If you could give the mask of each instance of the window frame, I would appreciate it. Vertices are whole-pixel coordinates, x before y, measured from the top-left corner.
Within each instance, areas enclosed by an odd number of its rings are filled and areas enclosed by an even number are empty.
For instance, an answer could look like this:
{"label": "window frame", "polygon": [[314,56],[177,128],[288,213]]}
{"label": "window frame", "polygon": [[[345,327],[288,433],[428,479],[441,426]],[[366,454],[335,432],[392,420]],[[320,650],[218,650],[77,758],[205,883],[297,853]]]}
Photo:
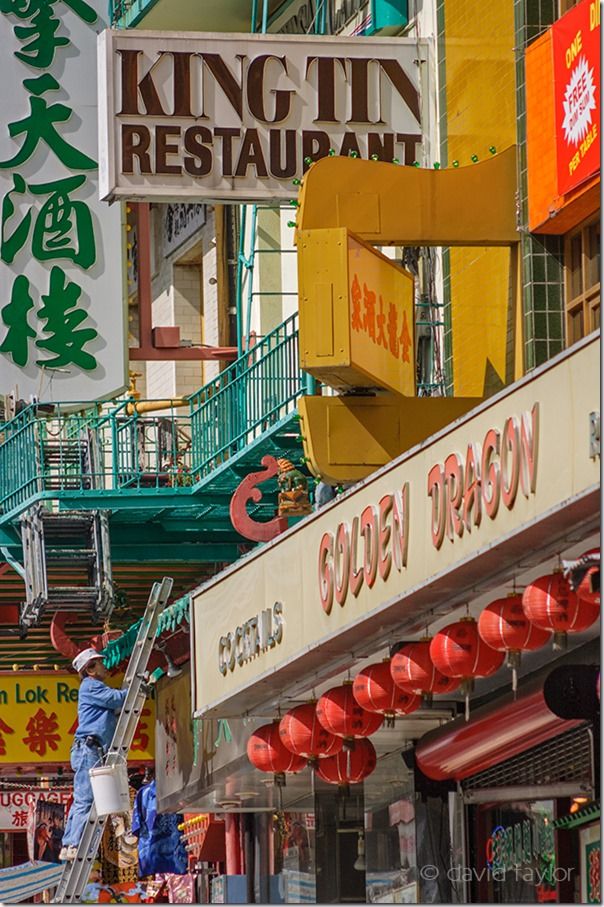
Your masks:
{"label": "window frame", "polygon": [[[600,265],[599,240],[597,245],[598,255],[597,282],[589,285],[589,274],[591,269],[590,242],[590,231],[595,226],[600,227],[600,215],[587,219],[566,235],[564,242],[564,278],[565,300],[565,325],[566,347],[600,327]],[[573,295],[572,284],[577,271],[571,267],[573,242],[580,240],[579,262],[580,274],[580,292]],[[580,330],[576,331],[576,319],[580,319]]]}

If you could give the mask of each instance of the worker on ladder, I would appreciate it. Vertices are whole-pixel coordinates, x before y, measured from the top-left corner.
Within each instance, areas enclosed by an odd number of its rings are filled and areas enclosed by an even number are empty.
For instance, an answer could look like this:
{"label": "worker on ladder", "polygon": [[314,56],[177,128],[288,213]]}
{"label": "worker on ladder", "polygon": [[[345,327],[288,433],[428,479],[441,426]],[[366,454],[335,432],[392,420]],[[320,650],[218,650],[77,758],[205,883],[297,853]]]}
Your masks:
{"label": "worker on ladder", "polygon": [[79,653],[73,660],[72,666],[79,673],[81,680],[78,701],[78,724],[71,750],[71,766],[74,772],[74,788],[73,803],[67,820],[59,860],[70,861],[76,858],[78,846],[94,799],[89,773],[90,769],[101,764],[111,743],[116,726],[119,712],[127,695],[128,689],[115,690],[105,683],[108,672],[103,660],[103,655],[93,648],[88,648]]}

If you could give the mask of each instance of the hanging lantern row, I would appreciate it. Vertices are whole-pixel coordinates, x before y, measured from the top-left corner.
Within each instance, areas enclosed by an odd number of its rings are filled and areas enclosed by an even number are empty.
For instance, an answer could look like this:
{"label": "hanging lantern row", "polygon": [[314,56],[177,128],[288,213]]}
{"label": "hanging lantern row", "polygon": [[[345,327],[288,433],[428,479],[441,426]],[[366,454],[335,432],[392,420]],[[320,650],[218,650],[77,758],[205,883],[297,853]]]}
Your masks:
{"label": "hanging lantern row", "polygon": [[375,751],[368,738],[382,726],[385,718],[391,724],[395,717],[411,714],[435,694],[449,693],[461,687],[466,699],[466,721],[469,716],[469,696],[476,677],[486,677],[495,673],[505,661],[512,670],[512,688],[516,691],[518,670],[522,652],[535,650],[547,644],[553,634],[554,648],[565,647],[567,634],[584,631],[599,618],[599,594],[594,592],[594,579],[590,576],[584,588],[574,591],[560,570],[529,583],[522,594],[514,593],[491,602],[482,612],[478,621],[468,616],[441,629],[433,637],[406,644],[389,659],[367,666],[354,679],[327,691],[317,701],[291,708],[281,720],[257,729],[248,740],[248,758],[257,769],[279,775],[298,772],[310,763],[324,781],[336,784],[359,783],[374,770],[376,762]]}
{"label": "hanging lantern row", "polygon": [[357,701],[353,693],[353,685],[351,681],[347,681],[342,685],[329,690],[319,698],[316,708],[317,717],[321,725],[332,734],[344,738],[345,745],[350,745],[353,740],[369,737],[381,727],[384,719],[383,714],[365,709]]}
{"label": "hanging lantern row", "polygon": [[482,639],[495,650],[504,653],[507,666],[512,669],[512,688],[515,693],[517,687],[517,672],[523,651],[533,651],[545,645],[551,639],[551,634],[530,622],[524,612],[522,602],[522,595],[513,593],[507,597],[493,601],[480,614],[478,622],[478,630]]}
{"label": "hanging lantern row", "polygon": [[306,766],[306,760],[303,756],[294,754],[283,745],[279,732],[281,724],[277,721],[257,728],[250,737],[247,744],[247,752],[248,758],[252,765],[261,771],[278,775],[298,772]]}
{"label": "hanging lantern row", "polygon": [[438,671],[448,677],[457,679],[465,698],[466,721],[469,717],[469,695],[473,688],[475,678],[490,676],[500,668],[504,660],[504,654],[490,647],[479,634],[477,622],[471,617],[467,617],[445,627],[436,633],[430,644],[430,656]]}
{"label": "hanging lantern row", "polygon": [[430,655],[431,636],[418,641],[404,645],[392,658],[390,664],[391,675],[396,685],[402,689],[422,696],[425,701],[430,702],[434,694],[441,694],[453,692],[458,688],[459,682],[457,678],[448,677],[437,669]]}
{"label": "hanging lantern row", "polygon": [[581,598],[576,592],[571,589],[569,581],[563,576],[561,571],[537,579],[526,587],[522,596],[523,611],[531,623],[554,634],[554,649],[566,649],[567,634],[585,631],[598,619],[600,610],[598,603],[585,597]]}
{"label": "hanging lantern row", "polygon": [[396,684],[391,671],[391,663],[389,659],[379,663],[373,664],[361,670],[354,680],[352,689],[353,695],[358,705],[371,713],[376,713],[382,715],[386,718],[387,723],[392,724],[395,716],[409,715],[421,706],[421,697],[414,692],[403,688]]}
{"label": "hanging lantern row", "polygon": [[279,723],[279,733],[281,741],[287,750],[308,760],[317,760],[334,756],[342,750],[344,743],[343,738],[331,733],[319,722],[315,703],[306,703],[292,709],[285,714]]}
{"label": "hanging lantern row", "polygon": [[331,784],[344,785],[360,783],[372,773],[376,766],[377,758],[375,749],[370,740],[363,738],[357,741],[353,749],[346,749],[331,757],[320,760],[317,766],[317,775],[324,781]]}

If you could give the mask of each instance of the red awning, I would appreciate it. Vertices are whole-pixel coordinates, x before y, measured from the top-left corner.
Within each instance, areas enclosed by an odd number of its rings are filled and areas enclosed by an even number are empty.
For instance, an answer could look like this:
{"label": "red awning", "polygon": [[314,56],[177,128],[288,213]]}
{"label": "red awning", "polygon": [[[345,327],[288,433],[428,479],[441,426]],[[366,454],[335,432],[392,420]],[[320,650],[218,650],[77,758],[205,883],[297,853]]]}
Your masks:
{"label": "red awning", "polygon": [[425,775],[434,780],[461,780],[495,765],[583,723],[580,719],[567,720],[557,717],[548,707],[544,699],[543,684],[532,686],[514,700],[511,693],[477,709],[467,722],[462,718],[425,735],[416,748],[417,765]]}
{"label": "red awning", "polygon": [[211,818],[197,857],[198,860],[204,862],[223,862],[226,860],[225,827],[224,821],[219,821],[212,817]]}

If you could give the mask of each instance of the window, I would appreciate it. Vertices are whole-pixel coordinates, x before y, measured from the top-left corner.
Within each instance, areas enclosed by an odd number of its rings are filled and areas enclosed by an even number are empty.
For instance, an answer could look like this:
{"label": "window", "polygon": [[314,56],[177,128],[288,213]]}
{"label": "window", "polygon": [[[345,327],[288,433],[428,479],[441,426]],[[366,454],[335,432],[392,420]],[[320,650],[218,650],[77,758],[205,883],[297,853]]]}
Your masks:
{"label": "window", "polygon": [[566,238],[565,249],[566,330],[567,345],[571,345],[600,326],[600,219],[584,224]]}
{"label": "window", "polygon": [[559,0],[559,17],[561,17],[569,10],[577,4],[581,0]]}

